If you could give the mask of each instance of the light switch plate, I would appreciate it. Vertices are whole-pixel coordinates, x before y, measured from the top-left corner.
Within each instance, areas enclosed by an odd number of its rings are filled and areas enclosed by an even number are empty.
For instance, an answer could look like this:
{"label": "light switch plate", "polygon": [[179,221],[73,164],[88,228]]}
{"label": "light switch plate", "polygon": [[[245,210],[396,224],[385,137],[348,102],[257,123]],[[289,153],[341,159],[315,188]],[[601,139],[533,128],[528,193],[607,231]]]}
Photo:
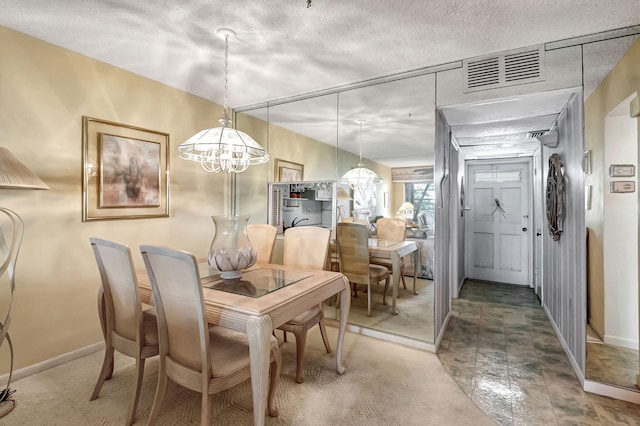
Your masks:
{"label": "light switch plate", "polygon": [[610,184],[610,193],[630,193],[635,191],[635,181],[612,181]]}
{"label": "light switch plate", "polygon": [[635,166],[630,164],[611,164],[609,170],[609,177],[631,177],[635,176]]}

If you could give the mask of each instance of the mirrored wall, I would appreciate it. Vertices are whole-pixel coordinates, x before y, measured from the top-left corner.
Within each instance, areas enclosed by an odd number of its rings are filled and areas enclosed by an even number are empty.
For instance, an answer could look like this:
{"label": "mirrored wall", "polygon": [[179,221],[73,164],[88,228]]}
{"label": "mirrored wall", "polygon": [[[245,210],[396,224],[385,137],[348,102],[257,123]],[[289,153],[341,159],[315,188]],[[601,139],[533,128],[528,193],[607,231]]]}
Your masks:
{"label": "mirrored wall", "polygon": [[[376,217],[393,217],[406,199],[431,184],[433,179],[434,147],[435,78],[433,73],[405,78],[379,80],[374,84],[338,90],[316,96],[302,97],[284,102],[274,102],[236,112],[236,127],[250,135],[268,150],[271,159],[267,164],[255,166],[235,177],[235,210],[237,214],[250,214],[250,223],[268,223],[268,183],[279,181],[278,164],[286,164],[300,172],[304,181],[336,181],[349,170],[362,164],[380,176],[384,181],[366,194],[359,194],[347,185],[337,185],[341,190],[337,202],[342,218],[361,214],[373,222],[372,231],[374,239]],[[409,215],[409,228],[405,238],[415,240],[420,249],[416,295],[412,292],[413,276],[405,276],[406,291],[400,283],[397,302],[398,315],[392,315],[390,302],[382,304],[382,284],[372,289],[372,315],[367,317],[367,294],[361,289],[353,299],[349,323],[367,328],[432,343],[434,339],[433,322],[433,304],[434,288],[431,267],[424,266],[433,262],[433,228],[429,234],[421,228],[417,215]],[[327,304],[325,313],[329,318],[335,315],[332,304]],[[273,261],[278,262],[278,250],[283,244],[280,235]],[[412,275],[412,266],[405,272]],[[415,172],[402,174],[397,170]],[[411,179],[398,178],[411,175]]]}
{"label": "mirrored wall", "polygon": [[[631,103],[639,96],[640,76],[634,71],[640,58],[640,41],[636,35],[585,45],[585,78],[607,65],[609,72],[592,92],[585,93],[585,213],[587,229],[587,334],[586,379],[637,391],[640,384],[639,327],[640,322],[638,299],[639,278],[638,274],[639,256],[638,224],[639,200],[637,189],[638,147],[640,143],[640,119],[631,115]],[[618,192],[611,186],[617,184],[632,183],[634,190]]]}

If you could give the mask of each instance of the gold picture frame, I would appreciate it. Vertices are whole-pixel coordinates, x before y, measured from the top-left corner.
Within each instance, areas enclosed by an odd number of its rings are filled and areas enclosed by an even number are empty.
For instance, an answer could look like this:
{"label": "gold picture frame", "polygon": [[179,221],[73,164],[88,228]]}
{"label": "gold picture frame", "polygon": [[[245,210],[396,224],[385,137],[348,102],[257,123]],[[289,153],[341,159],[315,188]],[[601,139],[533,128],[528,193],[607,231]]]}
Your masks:
{"label": "gold picture frame", "polygon": [[275,176],[274,178],[276,182],[294,182],[303,181],[304,177],[304,165],[276,158],[275,161]]}
{"label": "gold picture frame", "polygon": [[82,221],[169,217],[169,134],[124,124],[83,116],[82,130],[83,138],[83,188]]}

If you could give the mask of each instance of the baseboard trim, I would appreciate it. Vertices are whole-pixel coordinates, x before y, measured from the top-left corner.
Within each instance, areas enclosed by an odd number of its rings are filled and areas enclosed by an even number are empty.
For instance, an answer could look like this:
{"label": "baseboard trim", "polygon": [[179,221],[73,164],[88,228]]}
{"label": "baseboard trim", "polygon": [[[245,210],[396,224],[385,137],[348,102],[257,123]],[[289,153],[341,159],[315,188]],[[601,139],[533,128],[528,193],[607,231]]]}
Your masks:
{"label": "baseboard trim", "polygon": [[587,392],[629,402],[631,403],[640,404],[640,392],[615,386],[593,381],[587,379],[584,382],[584,391]]}
{"label": "baseboard trim", "polygon": [[435,347],[436,352],[440,345],[443,338],[448,325],[448,323],[451,317],[451,311],[450,309],[445,318],[442,326],[438,335],[436,339],[435,346]]}
{"label": "baseboard trim", "polygon": [[[380,331],[375,330],[351,324],[347,324],[346,330],[352,333],[375,338],[381,340],[399,344],[405,346],[426,351],[436,353],[436,346],[432,343],[418,340]],[[339,328],[339,321],[327,318],[325,318],[326,325],[336,328]]]}
{"label": "baseboard trim", "polygon": [[552,317],[552,316],[546,306],[543,305],[542,307],[555,333],[561,344],[566,355],[569,360],[580,383],[584,390],[585,382],[585,378],[584,374],[580,369],[578,364],[574,356],[571,352],[570,349]]}
{"label": "baseboard trim", "polygon": [[[105,348],[105,342],[99,342],[52,358],[51,358],[36,364],[31,365],[14,371],[10,380],[14,382],[18,380],[63,364],[88,355]],[[1,386],[6,386],[9,376],[9,372],[0,376],[0,382]]]}

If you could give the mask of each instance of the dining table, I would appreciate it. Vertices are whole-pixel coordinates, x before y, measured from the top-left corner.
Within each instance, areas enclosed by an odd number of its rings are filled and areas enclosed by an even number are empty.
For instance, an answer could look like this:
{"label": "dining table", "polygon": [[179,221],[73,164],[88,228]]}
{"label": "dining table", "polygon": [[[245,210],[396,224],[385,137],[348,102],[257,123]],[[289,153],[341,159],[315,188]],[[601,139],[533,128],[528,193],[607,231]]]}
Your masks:
{"label": "dining table", "polygon": [[[350,291],[349,284],[345,276],[337,272],[318,270],[304,270],[273,264],[260,264],[243,271],[242,277],[234,280],[221,280],[219,271],[210,267],[206,259],[199,259],[198,263],[207,320],[211,324],[223,326],[246,333],[249,346],[254,425],[264,426],[267,404],[270,357],[270,340],[274,329],[314,306],[335,295],[340,295],[340,314],[336,356],[336,366],[338,374],[344,374],[345,368],[342,361],[343,343],[350,306]],[[152,292],[149,278],[145,269],[136,272],[140,297],[143,303],[153,304]]]}
{"label": "dining table", "polygon": [[[403,261],[403,257],[412,254],[414,256],[413,289],[413,294],[417,295],[416,286],[416,277],[418,274],[419,254],[417,242],[408,240],[398,241],[392,241],[375,238],[368,238],[369,258],[379,258],[390,259],[392,264],[392,271],[400,271],[400,266]],[[392,273],[392,303],[391,314],[396,315],[400,312],[397,308],[397,300],[401,278],[400,273]],[[337,263],[337,248],[334,240],[330,245],[331,256]]]}

